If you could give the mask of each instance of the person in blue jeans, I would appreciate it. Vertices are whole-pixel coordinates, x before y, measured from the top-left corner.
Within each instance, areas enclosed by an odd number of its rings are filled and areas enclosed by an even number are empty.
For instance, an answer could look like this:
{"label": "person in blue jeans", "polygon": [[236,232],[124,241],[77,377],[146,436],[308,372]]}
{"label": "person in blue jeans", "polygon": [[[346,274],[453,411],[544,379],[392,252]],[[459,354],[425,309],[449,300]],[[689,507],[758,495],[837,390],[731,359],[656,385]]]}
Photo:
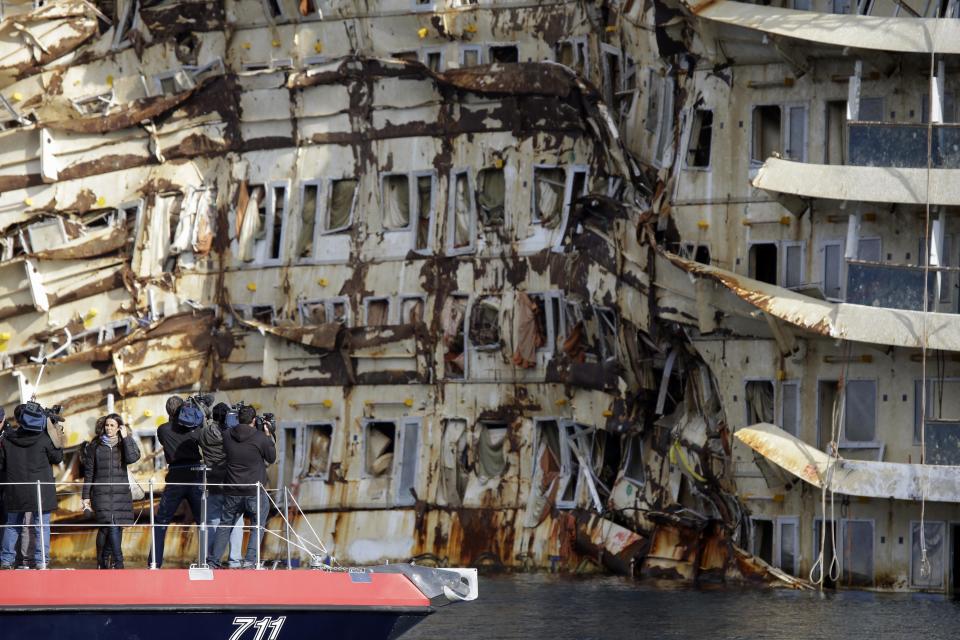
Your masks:
{"label": "person in blue jeans", "polygon": [[203,410],[191,401],[186,403],[179,396],[170,396],[165,403],[168,421],[158,428],[157,437],[162,447],[167,464],[166,483],[155,517],[154,542],[156,553],[156,567],[162,567],[167,526],[172,520],[182,502],[187,500],[196,524],[200,525],[202,513],[202,473],[197,470],[203,462],[198,443],[198,436],[204,420]]}
{"label": "person in blue jeans", "polygon": [[254,426],[256,411],[250,406],[244,405],[238,411],[238,426],[228,430],[223,437],[223,445],[226,456],[226,481],[221,519],[222,524],[216,530],[213,549],[207,560],[208,565],[218,568],[234,523],[239,518],[246,516],[250,518],[253,528],[250,534],[244,560],[245,566],[256,566],[262,530],[267,520],[269,501],[264,490],[267,481],[266,466],[276,461],[276,450],[269,423],[264,423],[262,431]]}
{"label": "person in blue jeans", "polygon": [[[208,545],[206,553],[211,554],[213,550],[214,534],[221,522],[221,516],[224,499],[223,486],[226,475],[226,457],[223,447],[223,435],[238,424],[236,411],[222,402],[212,408],[212,418],[201,430],[198,441],[207,469],[207,505]],[[229,568],[240,568],[242,564],[242,550],[243,522],[241,517],[236,520],[229,539],[228,564]]]}
{"label": "person in blue jeans", "polygon": [[[53,474],[51,465],[60,463],[63,459],[63,451],[54,444],[47,432],[48,419],[40,406],[31,402],[17,407],[14,413],[18,425],[17,429],[3,428],[3,437],[0,441],[0,472],[8,483],[34,483],[6,486],[4,493],[4,504],[6,511],[0,554],[0,569],[15,569],[20,530],[27,513],[34,512],[33,525],[37,541],[35,551],[35,566],[39,569],[45,568],[49,562],[50,546],[50,515],[57,505]],[[39,502],[40,518],[35,517]]]}

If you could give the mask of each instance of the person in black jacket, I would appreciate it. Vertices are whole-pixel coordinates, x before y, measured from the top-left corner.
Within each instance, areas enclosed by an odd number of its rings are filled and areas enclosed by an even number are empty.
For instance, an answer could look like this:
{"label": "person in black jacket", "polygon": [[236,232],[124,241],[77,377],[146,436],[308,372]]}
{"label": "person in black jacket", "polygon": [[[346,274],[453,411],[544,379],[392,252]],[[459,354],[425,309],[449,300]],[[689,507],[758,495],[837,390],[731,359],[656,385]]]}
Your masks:
{"label": "person in black jacket", "polygon": [[[63,461],[63,451],[55,446],[46,431],[47,417],[29,409],[30,403],[16,407],[15,414],[19,428],[5,430],[5,435],[0,445],[0,470],[8,483],[35,483],[7,486],[3,496],[7,513],[0,551],[0,569],[12,569],[15,565],[20,527],[24,523],[25,513],[33,513],[34,530],[38,539],[44,542],[36,544],[35,563],[36,568],[45,568],[49,559],[50,541],[50,514],[57,506],[54,478],[51,465]],[[36,512],[39,505],[41,513],[39,518]]]}
{"label": "person in black jacket", "polygon": [[166,484],[155,517],[155,531],[156,567],[162,567],[164,554],[166,527],[172,520],[181,503],[186,500],[190,507],[195,523],[200,524],[202,509],[202,489],[200,485],[203,476],[196,469],[201,465],[202,461],[198,440],[200,430],[196,425],[186,426],[180,423],[179,417],[184,405],[184,400],[177,396],[170,396],[166,402],[166,410],[169,420],[157,429],[157,437],[163,449],[168,468],[166,475]]}
{"label": "person in black jacket", "polygon": [[[221,517],[224,499],[223,485],[226,475],[226,456],[223,445],[223,437],[226,432],[237,425],[237,414],[226,404],[221,402],[212,408],[212,419],[200,430],[198,442],[205,463],[208,469],[207,476],[207,499],[208,555],[212,553],[216,528],[221,524]],[[240,568],[242,564],[241,552],[243,533],[242,516],[237,519],[230,536],[228,557],[230,568]]]}
{"label": "person in black jacket", "polygon": [[268,426],[261,432],[252,425],[257,414],[253,407],[244,405],[238,412],[239,425],[224,433],[223,444],[227,462],[225,495],[221,517],[221,524],[216,531],[213,550],[207,560],[208,564],[218,569],[234,523],[239,517],[248,516],[254,527],[249,538],[244,561],[245,565],[256,566],[262,528],[266,522],[269,509],[269,503],[264,488],[267,482],[266,466],[276,461],[276,448]]}
{"label": "person in black jacket", "polygon": [[98,528],[97,545],[98,568],[107,568],[107,551],[112,557],[114,569],[124,569],[122,550],[122,526],[134,523],[133,502],[128,477],[127,466],[139,460],[141,454],[135,439],[128,432],[119,415],[110,414],[97,419],[95,437],[86,448],[84,466],[83,505],[85,510],[94,510],[97,523],[104,526]]}

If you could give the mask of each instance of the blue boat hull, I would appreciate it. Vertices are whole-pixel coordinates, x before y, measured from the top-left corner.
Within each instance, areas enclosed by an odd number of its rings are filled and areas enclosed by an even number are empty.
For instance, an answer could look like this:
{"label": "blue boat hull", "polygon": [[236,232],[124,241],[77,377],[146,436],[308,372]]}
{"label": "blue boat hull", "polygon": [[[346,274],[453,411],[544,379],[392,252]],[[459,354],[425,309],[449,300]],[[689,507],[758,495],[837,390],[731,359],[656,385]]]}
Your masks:
{"label": "blue boat hull", "polygon": [[181,611],[171,609],[125,610],[48,610],[0,611],[0,640],[20,640],[27,638],[38,640],[208,640],[394,640],[432,613],[431,609],[405,610],[375,609],[279,610]]}

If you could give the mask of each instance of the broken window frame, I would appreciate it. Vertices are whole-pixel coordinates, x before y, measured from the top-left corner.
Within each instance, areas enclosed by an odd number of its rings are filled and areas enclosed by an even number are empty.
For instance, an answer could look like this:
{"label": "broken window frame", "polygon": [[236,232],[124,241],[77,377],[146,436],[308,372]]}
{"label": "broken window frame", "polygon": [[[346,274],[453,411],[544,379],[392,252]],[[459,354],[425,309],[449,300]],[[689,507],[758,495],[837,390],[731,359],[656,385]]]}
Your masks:
{"label": "broken window frame", "polygon": [[675,102],[674,89],[674,78],[670,76],[662,77],[662,91],[660,97],[659,120],[656,125],[654,165],[659,168],[668,168],[673,165],[675,153],[670,143],[673,139],[675,130],[674,113]]}
{"label": "broken window frame", "polygon": [[[363,326],[390,326],[396,324],[394,317],[395,312],[393,299],[389,296],[368,296],[363,299]],[[375,302],[386,302],[387,306],[386,320],[385,324],[379,325],[371,325],[369,321],[369,314],[370,304]]]}
{"label": "broken window frame", "polygon": [[[687,130],[684,161],[684,168],[693,171],[703,171],[708,172],[712,170],[712,161],[713,129],[715,112],[713,109],[699,108],[690,110],[688,121],[691,123]],[[706,164],[693,164],[691,161],[691,155],[695,156],[699,149],[700,138],[703,127],[704,114],[710,113],[710,139],[708,143],[709,152],[707,154],[707,159]],[[695,143],[698,147],[692,147]]]}
{"label": "broken window frame", "polygon": [[298,302],[298,319],[301,326],[306,326],[306,307],[324,304],[325,324],[329,324],[334,322],[336,307],[341,305],[345,312],[344,316],[345,320],[343,324],[346,328],[352,326],[351,319],[351,307],[348,296],[339,296],[335,297],[314,299],[306,299]]}
{"label": "broken window frame", "polygon": [[[508,422],[500,420],[478,420],[475,432],[475,451],[477,451],[476,474],[479,478],[486,478],[490,479],[503,477],[504,472],[507,468],[507,461],[506,446],[509,439],[509,432],[510,426]],[[489,433],[491,429],[503,430],[503,440],[501,440],[501,454],[503,462],[499,472],[495,475],[484,475],[479,458],[480,443],[485,437],[488,443],[490,439]]]}
{"label": "broken window frame", "polygon": [[[622,455],[623,459],[621,464],[620,475],[625,481],[629,482],[635,486],[641,488],[645,486],[645,474],[644,447],[642,434],[638,433],[629,433],[624,435],[626,440]],[[630,474],[631,464],[634,462],[633,455],[639,455],[642,474],[640,478]]]}
{"label": "broken window frame", "polygon": [[[800,520],[798,516],[785,516],[751,515],[749,519],[750,523],[750,553],[759,558],[763,559],[757,546],[756,523],[761,522],[770,522],[772,537],[771,542],[771,554],[770,565],[792,575],[797,576],[799,569],[799,532]],[[784,525],[793,525],[793,566],[786,568],[782,566],[783,542],[783,531]]]}
{"label": "broken window frame", "polygon": [[583,77],[590,78],[590,67],[589,44],[586,36],[576,36],[563,39],[557,41],[554,47],[554,60],[560,64],[564,64],[561,60],[560,46],[569,45],[573,53],[573,65],[568,67]]}
{"label": "broken window frame", "polygon": [[[473,297],[467,292],[457,290],[448,294],[448,298],[463,301],[463,316],[460,321],[463,340],[463,348],[461,352],[463,365],[462,370],[458,375],[453,373],[444,359],[444,379],[449,380],[467,380],[469,373],[469,343],[468,336],[470,315],[469,314]],[[443,310],[447,304],[445,300],[439,313],[443,314]],[[446,350],[446,344],[443,348]]]}
{"label": "broken window frame", "polygon": [[10,118],[4,118],[0,116],[0,131],[6,130],[10,128],[9,123],[15,123],[21,125],[30,125],[31,121],[27,117],[21,116],[12,104],[0,93],[0,114],[6,111]]}
{"label": "broken window frame", "polygon": [[[232,304],[231,306],[233,313],[248,321],[264,322],[254,317],[258,314],[270,309],[270,322],[264,324],[275,325],[278,316],[276,306],[269,304]],[[227,315],[225,320],[231,316]]]}
{"label": "broken window frame", "polygon": [[[568,419],[560,417],[534,417],[534,423],[533,462],[534,476],[538,467],[537,454],[539,450],[542,430],[546,427],[540,426],[544,423],[554,423],[557,429],[557,435],[560,451],[560,468],[557,479],[556,499],[554,504],[557,509],[567,510],[577,508],[577,499],[582,489],[581,483],[582,473],[581,469],[574,478],[572,459],[575,455],[571,449],[570,438],[567,431],[570,426],[578,426]],[[573,500],[560,500],[569,487],[571,480],[575,483]],[[580,466],[578,460],[577,467]]]}
{"label": "broken window frame", "polygon": [[744,394],[744,420],[745,426],[749,426],[753,424],[751,416],[752,411],[749,394],[747,390],[750,384],[757,383],[764,383],[769,384],[772,392],[771,397],[772,404],[771,408],[773,421],[776,421],[778,417],[777,406],[777,402],[778,398],[776,381],[772,378],[758,377],[746,377],[742,379]]}
{"label": "broken window frame", "polygon": [[[361,479],[393,478],[395,474],[397,462],[397,455],[399,447],[400,427],[400,419],[391,419],[371,417],[366,417],[361,419],[361,443],[360,454],[362,458],[362,464],[360,465],[361,475]],[[382,423],[391,423],[394,427],[393,450],[393,459],[390,470],[381,475],[376,475],[370,470],[368,455],[368,440],[371,426]]]}
{"label": "broken window frame", "polygon": [[[115,102],[115,92],[112,87],[109,91],[80,98],[69,99],[75,110],[82,116],[103,116]],[[96,108],[91,109],[89,105],[94,105]]]}
{"label": "broken window frame", "polygon": [[[939,563],[941,570],[937,576],[933,569],[938,563],[937,559],[931,559],[928,552],[928,559],[930,563],[931,572],[926,583],[917,582],[914,575],[915,563],[921,559],[914,557],[915,544],[921,532],[921,522],[917,520],[910,520],[910,557],[908,573],[910,587],[927,591],[944,591],[946,583],[945,575],[947,568],[947,560],[953,556],[947,553],[947,545],[953,543],[947,533],[949,529],[945,521],[928,520],[923,523],[924,535],[929,535],[926,530],[929,527],[940,527],[941,544],[939,550]],[[922,549],[921,545],[916,544],[916,551]],[[928,581],[935,578],[937,582],[935,583]],[[930,547],[929,543],[926,547],[929,553]]]}
{"label": "broken window frame", "polygon": [[[387,228],[383,219],[381,221],[381,230],[385,233],[416,231],[416,222],[420,216],[419,207],[417,179],[423,177],[431,177],[431,202],[429,243],[432,247],[434,215],[436,210],[436,173],[432,170],[422,170],[407,172],[384,172],[380,174],[380,191],[381,203],[386,202],[386,184],[388,179],[397,176],[403,176],[407,178],[408,186],[408,220],[405,227]],[[429,248],[416,250],[421,253],[430,251]],[[385,208],[381,204],[381,209]]]}
{"label": "broken window frame", "polygon": [[[559,336],[567,335],[566,315],[564,309],[564,293],[558,289],[539,292],[528,292],[528,297],[532,300],[542,297],[544,305],[544,319],[545,327],[544,344],[537,349],[537,353],[552,354],[557,350],[556,344]],[[559,318],[554,318],[554,313],[559,309]],[[557,300],[556,309],[550,300]]]}
{"label": "broken window frame", "polygon": [[[618,331],[619,319],[614,308],[593,305],[594,314],[596,319],[601,359],[604,361],[611,360],[619,360],[619,350]],[[566,324],[566,330],[568,333],[575,323],[570,321],[568,316]],[[612,346],[612,353],[608,352],[608,340]],[[612,321],[608,317],[612,317]]]}
{"label": "broken window frame", "polygon": [[[600,42],[600,64],[602,80],[601,91],[604,100],[611,112],[615,111],[615,105],[618,95],[623,89],[624,84],[623,61],[623,51],[615,46]],[[616,75],[612,75],[613,71],[609,62],[610,57],[616,58]]]}
{"label": "broken window frame", "polygon": [[155,74],[151,78],[150,85],[144,88],[149,96],[173,95],[167,93],[163,87],[163,82],[169,80],[173,80],[175,84],[175,89],[172,93],[179,93],[194,88],[195,84],[191,76],[183,67],[172,69]]}
{"label": "broken window frame", "polygon": [[[290,215],[290,180],[280,180],[278,181],[268,181],[262,185],[265,190],[264,201],[265,214],[263,223],[267,225],[264,239],[254,240],[254,257],[253,264],[261,266],[274,266],[282,264],[286,257],[286,246]],[[279,217],[280,221],[279,253],[278,257],[268,257],[273,245],[277,229],[275,229],[276,209],[276,192],[281,188],[284,194]]]}
{"label": "broken window frame", "polygon": [[[51,216],[32,223],[25,227],[27,244],[25,247],[27,253],[34,253],[38,251],[35,247],[38,239],[34,234],[44,229],[51,228],[59,232],[60,237],[59,241],[54,241],[57,246],[64,244],[69,240],[62,217],[58,216]],[[56,247],[45,247],[41,250],[48,250]]]}
{"label": "broken window frame", "polygon": [[[465,337],[465,343],[468,347],[470,351],[479,352],[499,351],[503,346],[503,331],[502,300],[499,296],[483,295],[473,296],[469,301],[466,312]],[[496,343],[486,344],[480,344],[474,343],[470,331],[471,321],[475,307],[485,304],[497,310],[498,326],[500,330],[500,338]],[[486,301],[495,301],[495,304]]]}
{"label": "broken window frame", "polygon": [[644,127],[646,131],[654,136],[654,145],[656,148],[656,140],[658,125],[660,121],[660,110],[662,106],[662,96],[664,88],[664,77],[658,69],[651,67],[648,71],[647,102]]}
{"label": "broken window frame", "polygon": [[[294,481],[324,479],[328,476],[332,462],[333,445],[336,432],[336,424],[331,419],[299,423],[297,460],[293,470]],[[311,428],[328,427],[329,431],[330,442],[327,457],[326,466],[316,474],[309,474],[310,461],[312,458],[308,456],[308,433]]]}
{"label": "broken window frame", "polygon": [[500,48],[512,48],[516,50],[517,54],[517,63],[522,62],[520,51],[519,41],[492,42],[486,42],[483,46],[483,50],[484,62],[487,64],[509,64],[507,63],[498,63],[493,58],[493,50]]}
{"label": "broken window frame", "polygon": [[[446,252],[450,256],[470,254],[476,251],[478,230],[478,215],[475,195],[476,191],[476,181],[472,172],[469,168],[451,169],[448,185],[447,225]],[[469,218],[467,231],[469,238],[468,243],[461,247],[456,247],[456,230],[457,183],[460,177],[465,175],[467,182],[466,202],[469,209],[468,214]]]}

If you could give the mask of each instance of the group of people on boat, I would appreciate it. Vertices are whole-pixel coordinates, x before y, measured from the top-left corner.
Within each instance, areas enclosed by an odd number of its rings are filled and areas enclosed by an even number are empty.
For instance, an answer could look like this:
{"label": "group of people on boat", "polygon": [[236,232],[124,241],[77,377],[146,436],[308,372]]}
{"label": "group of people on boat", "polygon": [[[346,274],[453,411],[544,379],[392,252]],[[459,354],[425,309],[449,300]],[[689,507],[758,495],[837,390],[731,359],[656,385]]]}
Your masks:
{"label": "group of people on boat", "polygon": [[[200,540],[207,564],[218,569],[229,544],[231,567],[254,566],[257,560],[261,536],[269,511],[266,468],[276,460],[275,431],[272,413],[258,416],[254,407],[241,403],[235,406],[215,402],[211,395],[190,397],[170,396],[166,402],[167,421],[158,428],[157,437],[167,464],[165,486],[153,519],[154,523],[150,559],[151,566],[162,567],[166,529],[185,500],[197,525],[206,522],[207,537]],[[58,406],[47,410],[34,401],[18,405],[10,422],[0,406],[0,521],[4,525],[0,547],[0,569],[15,569],[20,563],[31,564],[23,546],[26,524],[33,527],[35,544],[32,566],[44,569],[50,560],[50,515],[58,506],[52,466],[61,462],[66,439]],[[137,523],[134,510],[136,484],[127,469],[142,457],[137,441],[119,414],[111,413],[97,419],[94,438],[81,446],[82,506],[97,523],[96,556],[98,569],[124,569],[122,546],[124,527]],[[252,522],[246,553],[240,558],[244,515]]]}

